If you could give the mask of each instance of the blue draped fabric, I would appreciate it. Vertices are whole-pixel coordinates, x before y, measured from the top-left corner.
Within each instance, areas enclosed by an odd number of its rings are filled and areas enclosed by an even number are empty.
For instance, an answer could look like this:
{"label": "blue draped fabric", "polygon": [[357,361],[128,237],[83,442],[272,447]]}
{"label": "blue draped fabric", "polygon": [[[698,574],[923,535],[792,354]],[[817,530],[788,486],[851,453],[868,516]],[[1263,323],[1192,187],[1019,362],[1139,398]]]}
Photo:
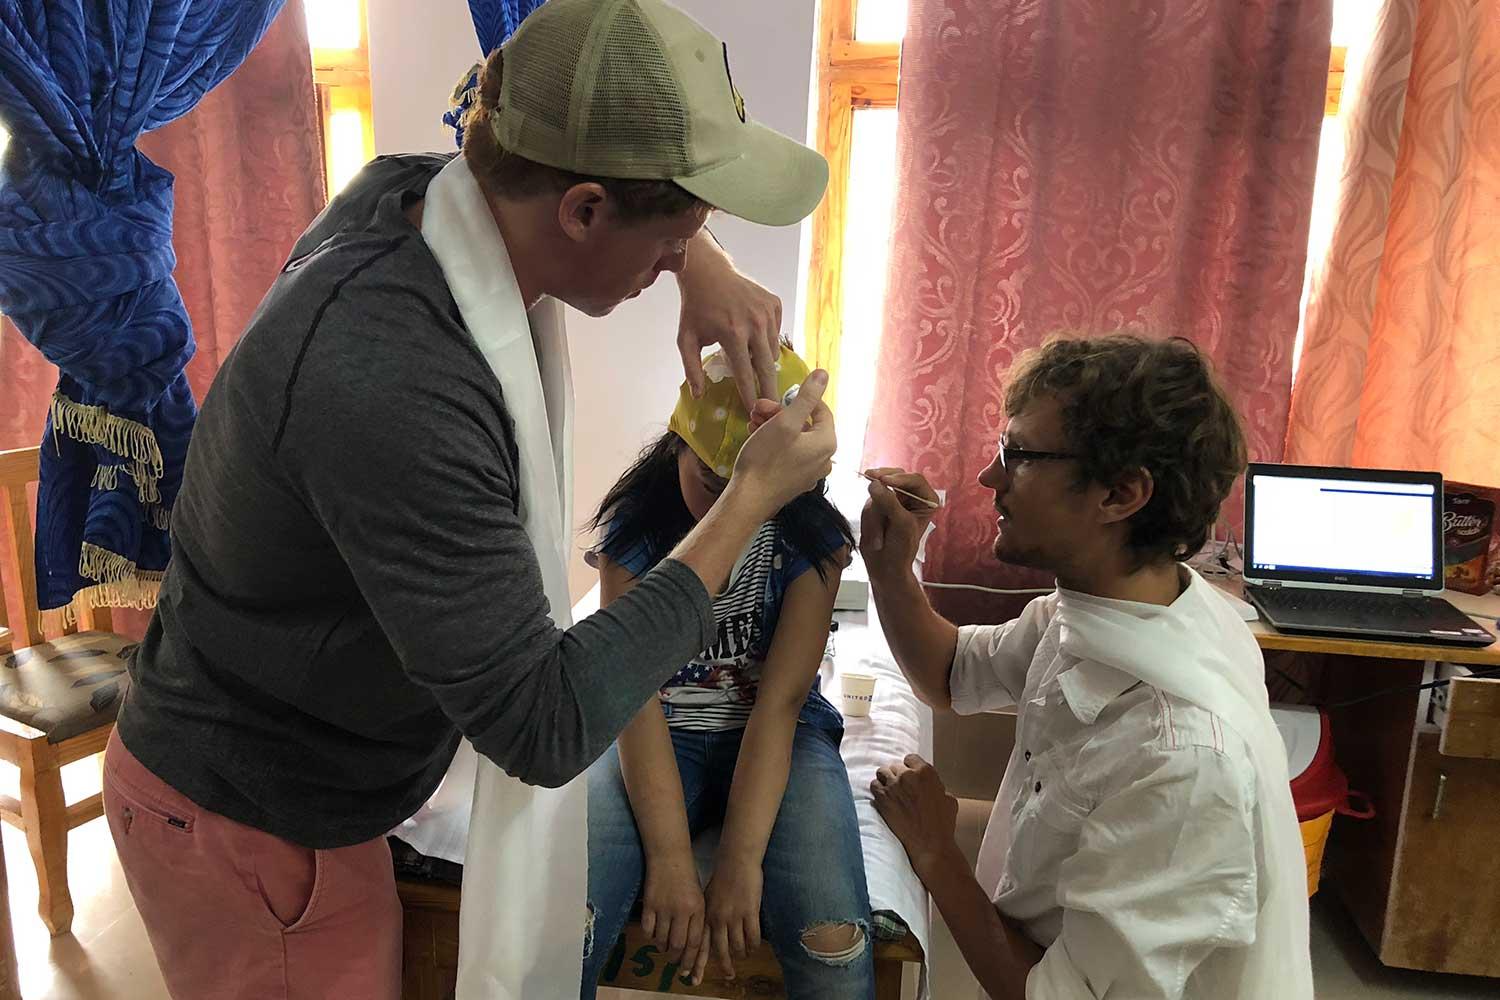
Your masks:
{"label": "blue draped fabric", "polygon": [[61,373],[43,436],[36,557],[39,604],[45,610],[65,607],[77,593],[92,605],[150,605],[168,558],[167,522],[177,494],[196,406],[183,369],[195,350],[191,327],[172,274],[176,261],[172,243],[173,177],[135,149],[137,136],[180,117],[240,65],[263,35],[285,0],[8,0],[0,9],[0,119],[13,136],[0,167],[0,309]]}
{"label": "blue draped fabric", "polygon": [[[468,0],[482,56],[486,57],[511,36],[524,18],[541,5],[544,0]],[[449,111],[443,117],[444,122],[454,129],[457,144],[461,149],[464,135],[462,121],[471,104],[478,87],[478,65],[455,90]]]}

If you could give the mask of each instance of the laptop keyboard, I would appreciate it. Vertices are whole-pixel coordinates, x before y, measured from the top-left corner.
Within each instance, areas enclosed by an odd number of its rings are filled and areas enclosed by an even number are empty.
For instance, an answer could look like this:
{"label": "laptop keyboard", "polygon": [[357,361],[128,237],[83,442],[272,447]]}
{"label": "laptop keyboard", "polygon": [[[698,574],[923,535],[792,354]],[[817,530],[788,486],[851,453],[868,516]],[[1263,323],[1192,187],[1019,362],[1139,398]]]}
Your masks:
{"label": "laptop keyboard", "polygon": [[1255,587],[1252,596],[1277,627],[1289,630],[1338,631],[1342,629],[1366,635],[1372,634],[1406,640],[1421,639],[1428,642],[1482,645],[1494,642],[1494,638],[1446,600],[1425,595],[1411,596],[1311,589]]}
{"label": "laptop keyboard", "polygon": [[1270,608],[1292,612],[1312,612],[1337,616],[1356,621],[1377,621],[1394,627],[1406,624],[1427,626],[1431,622],[1434,610],[1430,605],[1433,601],[1426,597],[1412,597],[1356,592],[1303,589],[1272,588],[1257,590],[1257,597]]}

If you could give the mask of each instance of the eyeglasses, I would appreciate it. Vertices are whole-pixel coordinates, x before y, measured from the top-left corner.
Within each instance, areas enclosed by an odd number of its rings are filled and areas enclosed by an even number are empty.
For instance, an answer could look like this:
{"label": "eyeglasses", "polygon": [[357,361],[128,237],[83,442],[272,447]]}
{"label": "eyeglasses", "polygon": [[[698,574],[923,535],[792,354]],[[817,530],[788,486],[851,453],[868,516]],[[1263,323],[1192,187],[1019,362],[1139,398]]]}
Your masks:
{"label": "eyeglasses", "polygon": [[1037,460],[1062,460],[1075,459],[1079,456],[1069,453],[1025,449],[1017,447],[1007,446],[1002,443],[998,452],[999,464],[1007,472],[1012,471],[1022,463]]}

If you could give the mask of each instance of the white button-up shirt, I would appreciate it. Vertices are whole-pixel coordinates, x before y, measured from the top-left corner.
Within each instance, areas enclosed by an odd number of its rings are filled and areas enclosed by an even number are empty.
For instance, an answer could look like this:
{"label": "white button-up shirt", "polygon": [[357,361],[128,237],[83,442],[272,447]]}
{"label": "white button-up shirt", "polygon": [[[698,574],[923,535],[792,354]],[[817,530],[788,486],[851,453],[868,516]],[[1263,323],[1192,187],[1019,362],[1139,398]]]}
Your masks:
{"label": "white button-up shirt", "polygon": [[[1017,739],[980,853],[976,874],[1003,914],[1020,922],[1047,953],[1028,979],[1027,1000],[1186,998],[1224,1000],[1234,997],[1258,922],[1257,872],[1264,863],[1258,830],[1256,776],[1246,745],[1218,716],[1103,664],[1070,656],[1060,649],[1058,610],[1069,602],[1094,602],[1141,619],[1191,612],[1061,592],[1033,601],[1018,620],[1001,626],[962,627],[950,679],[953,705],[963,715],[1018,706]],[[1192,652],[1184,651],[1184,668],[1191,668]]]}

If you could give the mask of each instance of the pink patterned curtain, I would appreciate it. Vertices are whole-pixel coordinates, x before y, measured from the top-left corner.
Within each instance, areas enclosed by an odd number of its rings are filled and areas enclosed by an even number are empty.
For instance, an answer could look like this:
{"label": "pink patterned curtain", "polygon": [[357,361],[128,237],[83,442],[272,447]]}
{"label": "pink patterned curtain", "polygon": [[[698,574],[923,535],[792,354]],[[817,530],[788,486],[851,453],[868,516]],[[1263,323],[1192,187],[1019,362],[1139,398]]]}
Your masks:
{"label": "pink patterned curtain", "polygon": [[1016,355],[1059,330],[1096,334],[1122,330],[1189,337],[1212,357],[1247,425],[1253,458],[1279,459],[1284,441],[1319,134],[1326,90],[1331,13],[1329,0],[1068,0],[912,0],[902,58],[898,140],[898,189],[884,328],[865,458],[867,465],[897,465],[922,471],[950,494],[925,563],[928,579],[1002,586],[1050,584],[996,563],[989,551],[995,527],[990,497],[974,480],[993,456],[1002,423],[1002,378]]}
{"label": "pink patterned curtain", "polygon": [[1467,0],[1386,0],[1364,69],[1352,74],[1346,98],[1351,104],[1339,206],[1329,252],[1313,269],[1305,321],[1305,344],[1294,394],[1287,448],[1289,460],[1307,463],[1442,470],[1449,479],[1500,486],[1500,3]]}
{"label": "pink patterned curtain", "polygon": [[[198,352],[186,371],[200,403],[223,357],[233,346],[294,243],[325,203],[321,133],[302,1],[290,0],[248,60],[186,116],[142,138],[137,147],[175,175],[174,244],[178,259],[175,275],[194,327]],[[39,444],[48,407],[58,373],[8,322],[0,323],[0,450]],[[139,632],[146,615],[115,611],[119,631]]]}

